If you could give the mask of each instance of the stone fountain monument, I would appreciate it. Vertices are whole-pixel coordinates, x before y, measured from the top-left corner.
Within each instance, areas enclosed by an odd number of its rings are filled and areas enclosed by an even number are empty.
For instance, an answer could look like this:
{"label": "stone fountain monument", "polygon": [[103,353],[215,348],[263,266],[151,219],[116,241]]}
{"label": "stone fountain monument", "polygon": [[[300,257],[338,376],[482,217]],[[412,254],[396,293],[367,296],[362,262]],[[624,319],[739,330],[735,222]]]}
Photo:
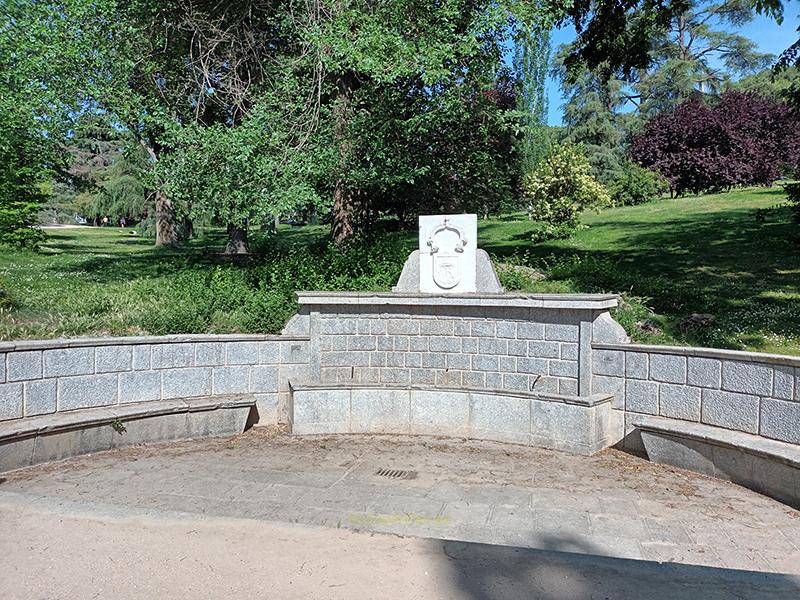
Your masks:
{"label": "stone fountain monument", "polygon": [[446,435],[503,441],[590,454],[615,443],[623,436],[622,418],[612,407],[613,395],[592,391],[592,343],[626,341],[623,329],[609,317],[608,310],[618,304],[616,295],[512,294],[503,290],[487,252],[478,248],[476,214],[419,216],[419,246],[408,258],[393,292],[298,292],[300,312],[287,326],[285,332],[310,337],[308,378],[292,382],[283,412],[295,434],[328,433],[393,433]]}

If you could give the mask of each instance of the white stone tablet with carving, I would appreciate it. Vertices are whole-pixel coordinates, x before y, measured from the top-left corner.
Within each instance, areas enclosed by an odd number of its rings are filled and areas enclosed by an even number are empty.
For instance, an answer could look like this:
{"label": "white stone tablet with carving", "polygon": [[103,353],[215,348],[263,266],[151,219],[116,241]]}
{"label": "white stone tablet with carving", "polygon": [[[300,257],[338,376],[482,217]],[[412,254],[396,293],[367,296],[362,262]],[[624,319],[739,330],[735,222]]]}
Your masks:
{"label": "white stone tablet with carving", "polygon": [[435,215],[419,217],[419,268],[420,284],[419,291],[423,293],[467,293],[476,291],[477,218],[475,214],[460,214],[458,215]]}

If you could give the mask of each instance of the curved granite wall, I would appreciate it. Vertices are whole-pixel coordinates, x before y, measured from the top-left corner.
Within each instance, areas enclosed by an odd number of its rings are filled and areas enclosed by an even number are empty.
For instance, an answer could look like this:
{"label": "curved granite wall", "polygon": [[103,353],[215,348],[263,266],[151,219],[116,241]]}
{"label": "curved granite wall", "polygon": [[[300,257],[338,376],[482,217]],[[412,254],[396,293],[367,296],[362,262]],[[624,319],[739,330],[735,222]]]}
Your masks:
{"label": "curved granite wall", "polygon": [[[649,415],[707,425],[746,433],[793,444],[800,444],[800,357],[703,348],[594,343],[593,348],[593,392],[614,394],[613,408],[625,412],[626,430],[630,432],[639,415]],[[637,436],[627,436],[627,447],[638,448]]]}
{"label": "curved granite wall", "polygon": [[177,336],[110,338],[0,342],[0,422],[79,409],[113,406],[118,404],[243,393],[254,394],[261,423],[277,422],[279,415],[279,405],[289,393],[288,380],[306,378],[308,367],[308,339],[303,337],[250,335],[183,335]]}
{"label": "curved granite wall", "polygon": [[[213,335],[0,342],[0,426],[24,424],[25,419],[92,408],[240,394],[253,395],[262,424],[297,420],[297,432],[333,433],[362,423],[416,433],[427,427],[441,430],[441,423],[454,424],[454,431],[502,432],[502,439],[528,439],[531,444],[564,449],[583,438],[578,451],[591,451],[619,443],[632,450],[663,451],[668,461],[728,477],[768,492],[777,485],[750,483],[777,464],[783,465],[771,480],[796,486],[778,496],[800,503],[800,358],[747,352],[631,344],[609,312],[618,299],[605,295],[467,294],[446,297],[403,293],[337,293],[313,292],[298,294],[301,309],[279,336]],[[383,407],[381,389],[391,389],[393,401]],[[591,432],[576,430],[583,422],[593,423]],[[745,459],[729,450],[742,449]],[[366,406],[373,393],[375,407]]]}

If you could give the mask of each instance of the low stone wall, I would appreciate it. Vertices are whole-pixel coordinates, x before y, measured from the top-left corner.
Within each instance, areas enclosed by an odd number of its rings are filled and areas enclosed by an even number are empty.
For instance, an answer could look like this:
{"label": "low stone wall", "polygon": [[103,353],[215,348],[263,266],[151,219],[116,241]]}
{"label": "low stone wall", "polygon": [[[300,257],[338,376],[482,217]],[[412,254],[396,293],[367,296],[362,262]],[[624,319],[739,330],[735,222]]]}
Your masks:
{"label": "low stone wall", "polygon": [[250,335],[185,335],[179,336],[112,338],[6,342],[0,344],[0,421],[4,421],[80,409],[183,398],[249,393],[255,396],[260,423],[275,423],[280,417],[280,408],[288,399],[290,379],[304,379],[308,372],[308,339],[302,337]]}
{"label": "low stone wall", "polygon": [[611,443],[610,416],[610,396],[598,395],[582,398],[516,391],[431,388],[423,386],[401,386],[389,384],[315,384],[293,388],[292,432],[296,434],[337,433],[388,433],[433,435],[507,442],[589,455],[607,447]]}
{"label": "low stone wall", "polygon": [[[615,444],[637,451],[645,450],[640,433],[647,415],[661,420],[649,437],[687,439],[684,450],[660,459],[690,465],[701,444],[707,456],[734,455],[737,448],[764,461],[787,459],[794,470],[800,462],[800,358],[723,350],[630,344],[624,332],[608,313],[618,302],[613,295],[463,294],[448,296],[407,293],[300,292],[300,312],[291,319],[280,336],[213,335],[0,342],[0,426],[45,415],[175,399],[247,394],[255,399],[260,423],[295,422],[296,432],[371,431],[385,426],[405,432],[469,435],[588,453]],[[691,438],[681,423],[714,428],[714,434]],[[737,459],[712,468],[732,471],[748,462]],[[780,450],[757,453],[765,440]],[[495,420],[491,428],[480,425],[483,413]],[[382,424],[379,417],[387,406],[395,411]],[[426,414],[443,417],[425,429]],[[736,481],[757,481],[735,472]]]}
{"label": "low stone wall", "polygon": [[[700,348],[594,343],[593,364],[593,392],[614,394],[614,408],[625,412],[626,431],[630,432],[637,415],[651,415],[704,424],[800,445],[800,358],[778,355]],[[639,442],[634,435],[625,441],[629,447],[639,448]]]}
{"label": "low stone wall", "polygon": [[576,396],[590,395],[592,340],[624,337],[624,332],[608,316],[608,309],[618,302],[614,295],[463,295],[447,297],[414,294],[298,293],[301,306],[306,312],[306,330],[311,339],[310,358],[312,382],[349,384],[356,383],[413,384],[454,388],[512,390]]}

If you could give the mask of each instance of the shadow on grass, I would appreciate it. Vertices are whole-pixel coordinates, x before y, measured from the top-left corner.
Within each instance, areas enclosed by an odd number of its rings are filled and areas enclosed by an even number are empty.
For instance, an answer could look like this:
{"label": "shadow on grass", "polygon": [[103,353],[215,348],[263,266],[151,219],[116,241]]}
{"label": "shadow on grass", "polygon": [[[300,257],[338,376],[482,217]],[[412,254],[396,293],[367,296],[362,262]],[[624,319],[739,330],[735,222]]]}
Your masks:
{"label": "shadow on grass", "polygon": [[[577,292],[614,292],[642,298],[654,312],[667,316],[671,333],[677,338],[690,343],[739,347],[730,334],[746,334],[749,346],[764,347],[764,338],[773,334],[790,335],[800,330],[800,264],[797,259],[799,249],[788,216],[760,223],[747,210],[731,209],[702,215],[680,215],[663,221],[633,220],[600,222],[569,240],[558,240],[527,246],[524,262],[548,272],[550,281],[564,281]],[[692,313],[709,313],[716,316],[719,327],[704,331],[679,331],[678,322]],[[501,258],[521,249],[517,244],[489,242],[486,249]],[[524,235],[520,233],[509,238],[514,241]]]}
{"label": "shadow on grass", "polygon": [[800,576],[684,564],[607,557],[587,541],[550,534],[538,544],[541,549],[438,540],[429,542],[439,546],[440,559],[453,580],[455,597],[485,600],[525,600],[630,599],[710,600],[734,598],[756,598],[766,600],[788,600],[800,597]]}

